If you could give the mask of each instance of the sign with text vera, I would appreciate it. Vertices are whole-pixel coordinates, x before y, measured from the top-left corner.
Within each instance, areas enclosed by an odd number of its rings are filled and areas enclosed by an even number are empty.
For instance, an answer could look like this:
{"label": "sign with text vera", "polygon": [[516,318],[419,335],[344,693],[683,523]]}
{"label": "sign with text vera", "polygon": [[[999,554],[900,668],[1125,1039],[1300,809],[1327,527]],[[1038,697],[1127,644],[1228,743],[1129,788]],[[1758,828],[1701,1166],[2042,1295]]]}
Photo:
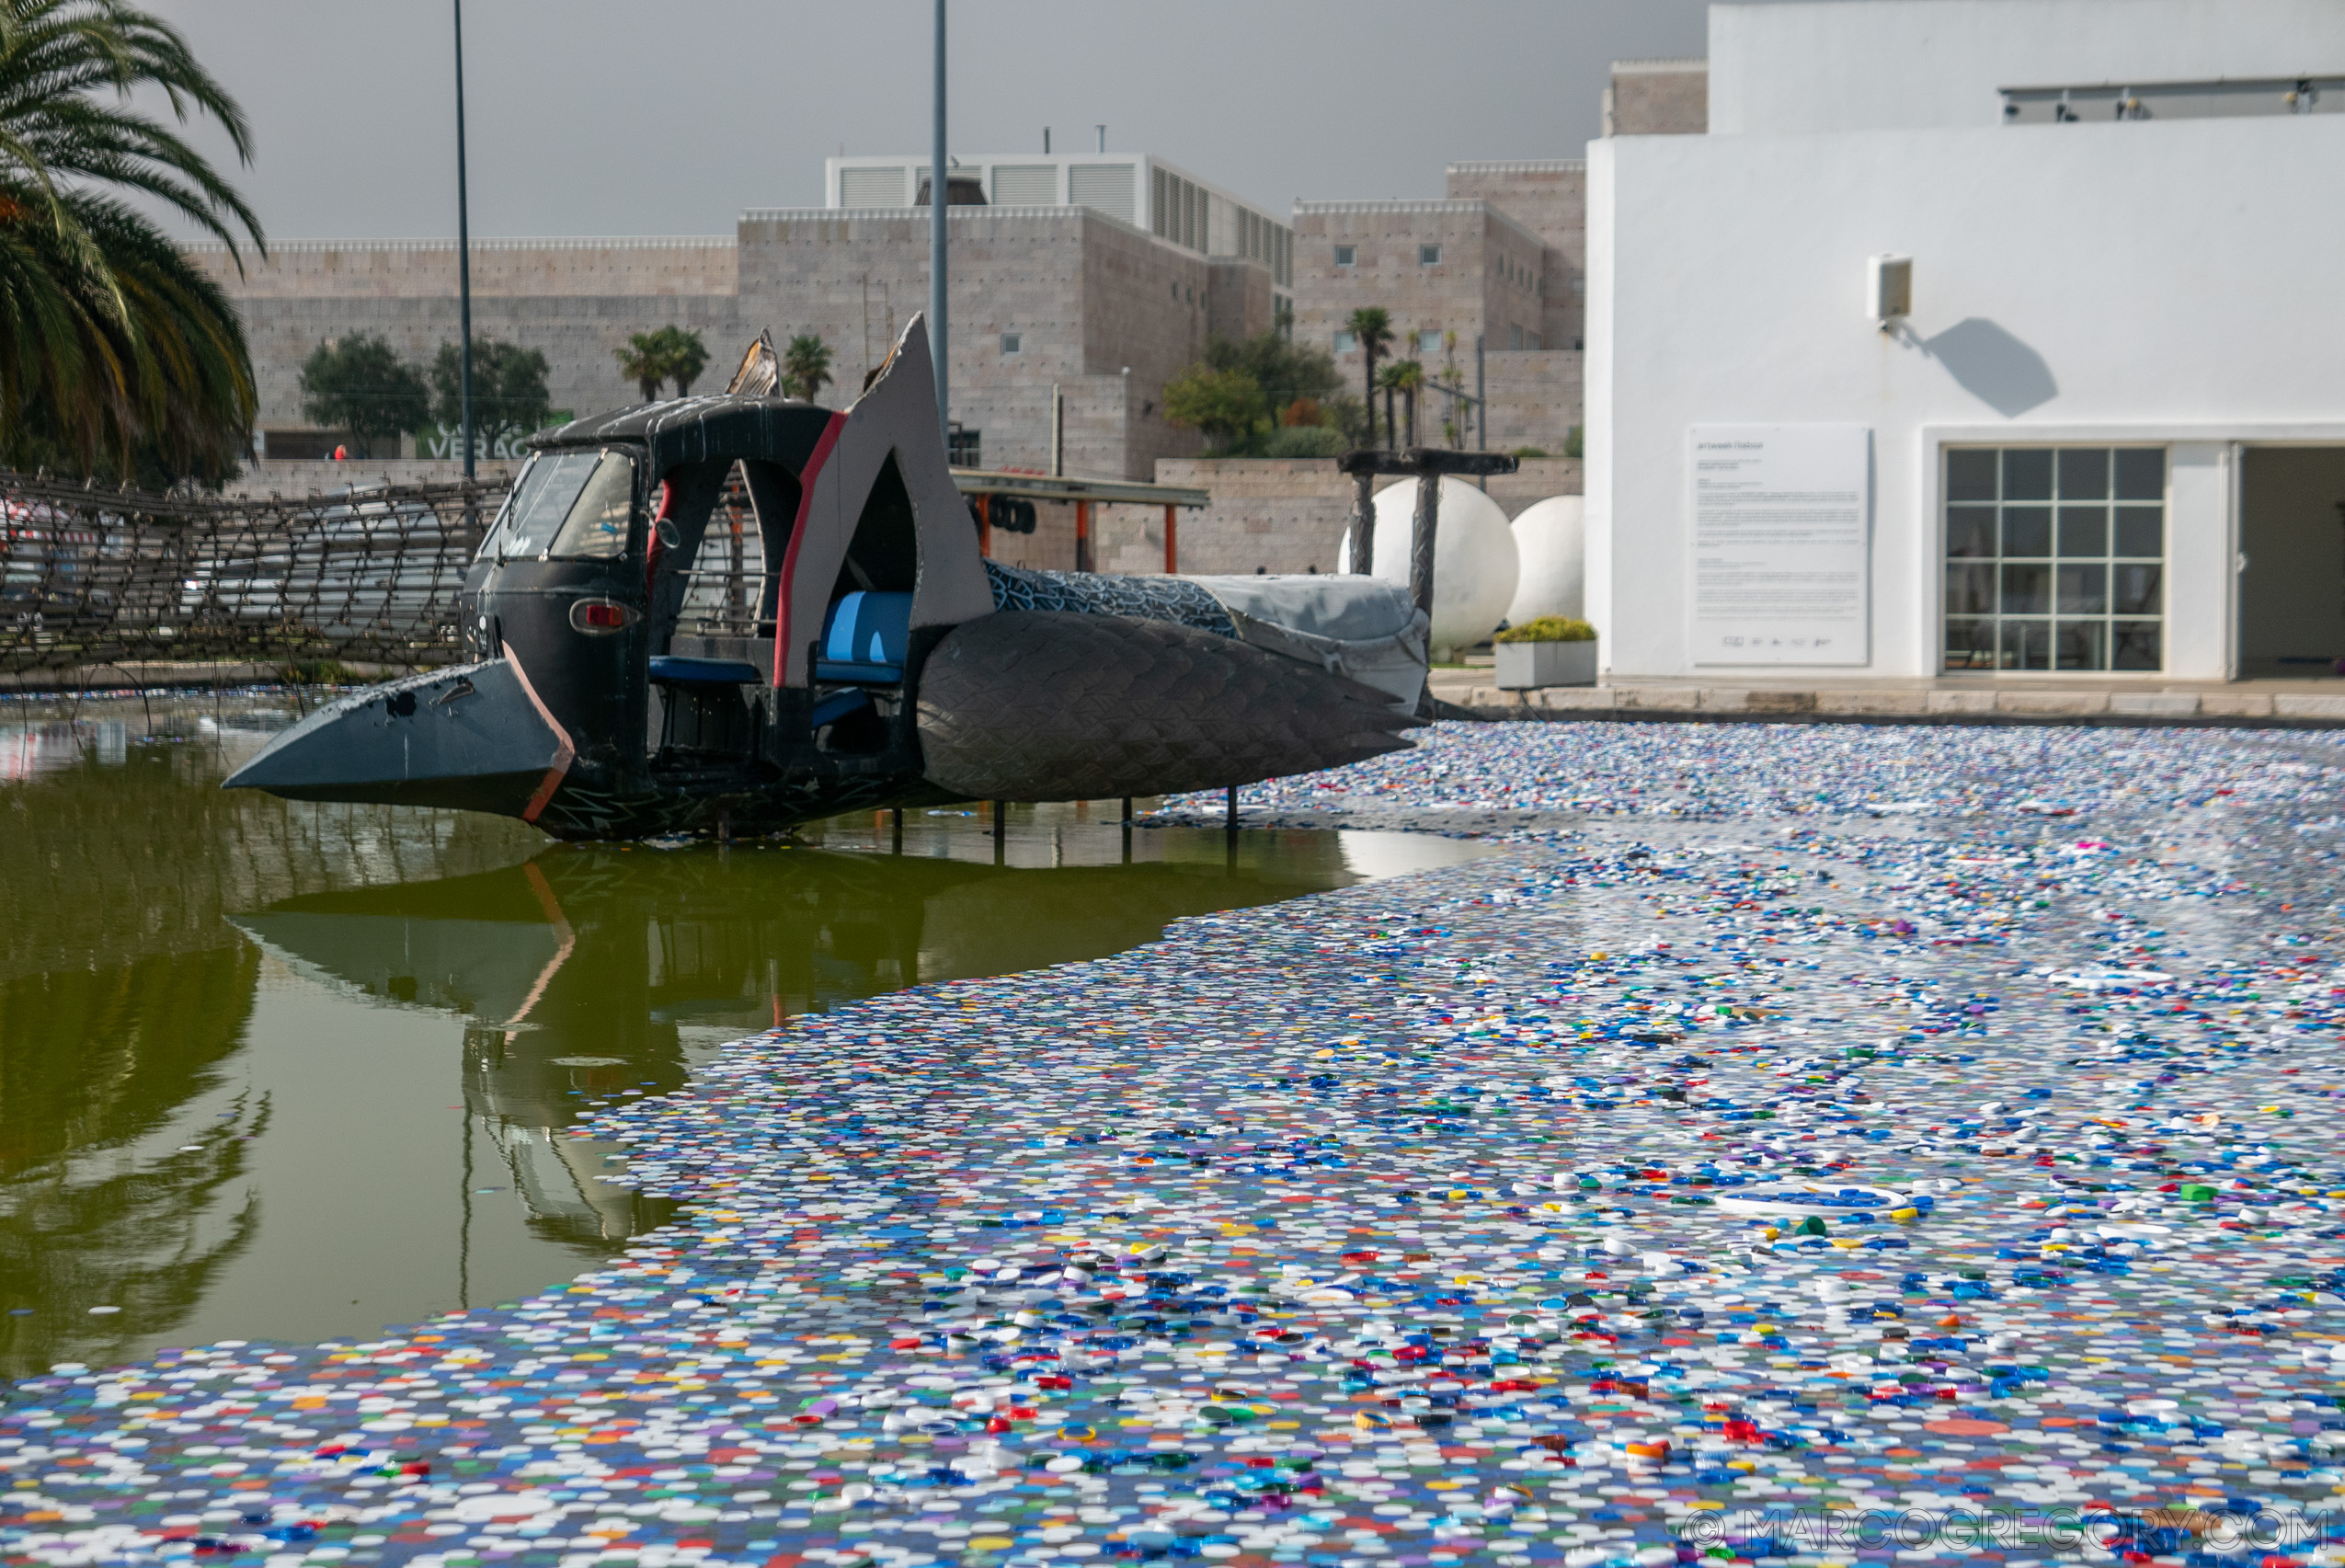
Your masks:
{"label": "sign with text vera", "polygon": [[1854,424],[1693,426],[1688,431],[1689,658],[1697,666],[1861,665],[1869,661],[1871,490],[1869,429]]}

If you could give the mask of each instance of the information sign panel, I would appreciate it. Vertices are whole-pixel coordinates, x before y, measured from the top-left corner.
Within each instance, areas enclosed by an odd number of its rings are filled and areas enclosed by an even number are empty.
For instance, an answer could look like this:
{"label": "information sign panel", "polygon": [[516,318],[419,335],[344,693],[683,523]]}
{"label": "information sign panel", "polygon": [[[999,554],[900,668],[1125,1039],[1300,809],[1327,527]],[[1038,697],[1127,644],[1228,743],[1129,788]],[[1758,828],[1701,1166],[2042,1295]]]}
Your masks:
{"label": "information sign panel", "polygon": [[1869,429],[1861,425],[1692,426],[1688,438],[1690,544],[1689,659],[1696,665],[1864,665],[1869,658],[1870,492]]}

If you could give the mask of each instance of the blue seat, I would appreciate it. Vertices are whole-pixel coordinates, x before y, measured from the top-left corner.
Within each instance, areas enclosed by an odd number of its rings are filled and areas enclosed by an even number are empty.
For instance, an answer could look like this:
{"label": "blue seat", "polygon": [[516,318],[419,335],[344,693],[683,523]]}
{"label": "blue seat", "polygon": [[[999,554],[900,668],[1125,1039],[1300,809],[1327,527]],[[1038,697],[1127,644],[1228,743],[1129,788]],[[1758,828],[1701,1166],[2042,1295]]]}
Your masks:
{"label": "blue seat", "polygon": [[909,651],[909,624],[913,595],[902,592],[857,591],[849,593],[833,605],[828,616],[815,670],[817,681],[869,684],[901,684]]}
{"label": "blue seat", "polygon": [[762,681],[764,676],[757,667],[744,661],[712,659],[675,656],[659,656],[648,660],[649,680],[657,684],[697,686],[736,685]]}

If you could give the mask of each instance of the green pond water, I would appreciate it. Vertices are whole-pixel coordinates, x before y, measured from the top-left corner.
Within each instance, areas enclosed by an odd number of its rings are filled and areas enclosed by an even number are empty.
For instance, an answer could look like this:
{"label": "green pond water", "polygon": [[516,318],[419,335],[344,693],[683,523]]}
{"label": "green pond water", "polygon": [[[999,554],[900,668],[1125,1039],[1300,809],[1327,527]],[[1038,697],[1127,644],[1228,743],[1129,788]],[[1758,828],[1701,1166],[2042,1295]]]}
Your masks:
{"label": "green pond water", "polygon": [[976,811],[912,812],[840,818],[781,841],[670,848],[556,845],[519,822],[448,811],[288,803],[217,784],[294,714],[292,698],[0,704],[0,1375],[132,1359],[164,1345],[360,1336],[442,1310],[507,1300],[591,1266],[673,1210],[597,1179],[611,1146],[563,1136],[590,1097],[668,1092],[727,1039],[885,990],[1106,956],[1157,938],[1172,921],[1474,857],[1479,846],[1407,834],[1123,828],[1114,803],[1013,809],[1004,844]]}

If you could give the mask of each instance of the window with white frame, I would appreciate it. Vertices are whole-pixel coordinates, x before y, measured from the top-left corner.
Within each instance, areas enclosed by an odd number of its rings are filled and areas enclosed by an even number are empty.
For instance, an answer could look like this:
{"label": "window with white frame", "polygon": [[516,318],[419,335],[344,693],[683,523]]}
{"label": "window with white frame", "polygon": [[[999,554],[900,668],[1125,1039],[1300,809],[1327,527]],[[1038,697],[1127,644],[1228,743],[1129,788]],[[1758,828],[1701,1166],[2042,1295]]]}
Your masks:
{"label": "window with white frame", "polygon": [[1945,549],[1944,668],[1949,670],[2157,670],[2162,669],[2167,456],[2164,447],[1949,448],[1945,453]]}
{"label": "window with white frame", "polygon": [[1334,333],[1333,351],[1338,354],[1350,354],[1357,349],[1357,338],[1356,333],[1346,330],[1339,330]]}
{"label": "window with white frame", "polygon": [[1423,329],[1414,334],[1416,349],[1421,353],[1436,353],[1442,350],[1444,343],[1444,333],[1439,329]]}
{"label": "window with white frame", "polygon": [[1438,244],[1425,244],[1419,246],[1419,262],[1421,266],[1432,266],[1440,264],[1442,257],[1442,246]]}
{"label": "window with white frame", "polygon": [[1004,356],[1022,353],[1022,335],[1015,332],[1006,332],[1001,335],[1001,351]]}
{"label": "window with white frame", "polygon": [[1333,247],[1334,255],[1334,264],[1338,267],[1354,267],[1356,261],[1356,246],[1352,245],[1338,245]]}

